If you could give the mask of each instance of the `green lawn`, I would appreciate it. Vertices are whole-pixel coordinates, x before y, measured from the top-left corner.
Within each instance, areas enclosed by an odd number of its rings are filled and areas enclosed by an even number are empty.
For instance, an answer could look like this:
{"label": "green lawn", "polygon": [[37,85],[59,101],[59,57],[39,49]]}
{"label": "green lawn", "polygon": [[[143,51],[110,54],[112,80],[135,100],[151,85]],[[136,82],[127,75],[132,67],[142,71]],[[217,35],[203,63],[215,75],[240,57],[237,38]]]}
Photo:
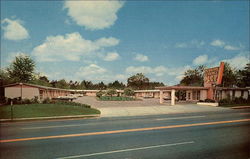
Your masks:
{"label": "green lawn", "polygon": [[112,96],[114,97],[108,96],[101,96],[99,99],[99,100],[104,101],[131,101],[136,100],[134,98],[130,97],[122,97]]}
{"label": "green lawn", "polygon": [[[87,108],[80,106],[75,106],[63,104],[28,104],[24,105],[13,105],[13,118],[23,118],[42,117],[61,116],[80,115],[99,114],[100,114],[100,111],[96,109],[91,108]],[[0,106],[0,119],[6,119],[11,118],[11,106],[9,105],[5,106]]]}

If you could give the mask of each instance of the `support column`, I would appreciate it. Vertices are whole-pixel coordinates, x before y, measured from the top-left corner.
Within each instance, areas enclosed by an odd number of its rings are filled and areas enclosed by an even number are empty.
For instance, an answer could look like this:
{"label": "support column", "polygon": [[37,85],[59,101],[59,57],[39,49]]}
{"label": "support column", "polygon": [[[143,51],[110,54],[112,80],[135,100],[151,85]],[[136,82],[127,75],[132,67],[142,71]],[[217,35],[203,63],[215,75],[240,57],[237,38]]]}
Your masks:
{"label": "support column", "polygon": [[175,89],[172,89],[171,92],[171,105],[175,105]]}
{"label": "support column", "polygon": [[163,104],[163,92],[164,91],[160,90],[160,104]]}

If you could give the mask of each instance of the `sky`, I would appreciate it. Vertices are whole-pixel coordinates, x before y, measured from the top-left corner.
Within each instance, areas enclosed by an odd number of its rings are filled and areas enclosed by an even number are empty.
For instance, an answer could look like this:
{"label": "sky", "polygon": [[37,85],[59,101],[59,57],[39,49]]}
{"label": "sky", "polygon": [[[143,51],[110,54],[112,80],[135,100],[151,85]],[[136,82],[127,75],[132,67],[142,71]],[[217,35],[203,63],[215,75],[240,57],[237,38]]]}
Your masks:
{"label": "sky", "polygon": [[61,79],[82,81],[87,80],[107,83],[116,80],[126,82],[127,78],[137,73],[144,73],[152,81],[163,82],[167,85],[173,85],[178,83],[186,70],[202,65],[209,67],[219,66],[220,61],[229,62],[235,69],[242,69],[249,61],[249,39],[250,35],[249,28],[249,1],[224,1],[220,0],[212,1],[132,1],[83,1],[12,1],[2,0],[1,5],[1,68],[7,68],[16,55],[28,55],[36,62],[36,72],[46,76],[51,80],[57,80]]}

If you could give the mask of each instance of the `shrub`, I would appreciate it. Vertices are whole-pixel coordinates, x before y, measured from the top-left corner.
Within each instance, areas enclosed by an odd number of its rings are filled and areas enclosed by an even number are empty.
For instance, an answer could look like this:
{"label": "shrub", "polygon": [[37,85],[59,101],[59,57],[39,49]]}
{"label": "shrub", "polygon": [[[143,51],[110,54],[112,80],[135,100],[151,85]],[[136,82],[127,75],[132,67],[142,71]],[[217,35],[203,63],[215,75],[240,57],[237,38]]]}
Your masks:
{"label": "shrub", "polygon": [[51,103],[51,102],[50,98],[45,98],[42,102],[43,104],[47,104]]}
{"label": "shrub", "polygon": [[114,89],[108,89],[106,93],[107,95],[112,97],[113,95],[117,94],[117,91]]}
{"label": "shrub", "polygon": [[6,97],[2,96],[0,96],[0,103],[6,103],[7,101]]}
{"label": "shrub", "polygon": [[35,103],[33,104],[39,103],[38,96],[35,96],[35,97],[31,99],[31,103]]}
{"label": "shrub", "polygon": [[238,104],[248,103],[247,102],[247,100],[242,97],[236,97],[235,99],[234,97],[233,103]]}
{"label": "shrub", "polygon": [[133,89],[129,88],[125,88],[127,89],[124,89],[124,95],[127,96],[134,96],[135,93]]}
{"label": "shrub", "polygon": [[215,103],[215,100],[211,99],[205,99],[204,102],[213,103]]}
{"label": "shrub", "polygon": [[96,93],[96,97],[100,98],[102,96],[105,94],[103,91],[100,91]]}
{"label": "shrub", "polygon": [[204,102],[204,100],[199,100],[199,102]]}
{"label": "shrub", "polygon": [[30,99],[24,99],[20,102],[23,104],[31,104],[32,103]]}
{"label": "shrub", "polygon": [[234,101],[230,100],[230,98],[225,98],[227,99],[222,99],[219,101],[219,105],[226,105],[233,104],[233,102]]}

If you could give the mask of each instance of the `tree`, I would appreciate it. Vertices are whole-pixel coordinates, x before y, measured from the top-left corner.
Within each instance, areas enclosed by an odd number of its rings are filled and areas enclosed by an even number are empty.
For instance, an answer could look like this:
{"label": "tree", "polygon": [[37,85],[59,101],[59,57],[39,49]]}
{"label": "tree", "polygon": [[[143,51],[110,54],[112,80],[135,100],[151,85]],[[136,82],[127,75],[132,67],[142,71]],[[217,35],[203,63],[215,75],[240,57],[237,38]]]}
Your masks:
{"label": "tree", "polygon": [[20,56],[16,56],[15,59],[7,69],[8,74],[9,72],[9,77],[15,81],[16,82],[28,82],[32,80],[34,75],[35,66],[35,62],[28,56],[24,55],[18,55]]}
{"label": "tree", "polygon": [[220,84],[224,87],[232,87],[236,85],[237,83],[237,73],[236,69],[232,68],[229,63],[225,63],[224,67],[224,71],[222,80],[222,84]]}
{"label": "tree", "polygon": [[62,79],[60,80],[55,82],[55,86],[56,88],[69,89],[70,87],[70,85],[65,81],[67,80]]}
{"label": "tree", "polygon": [[137,74],[132,76],[128,78],[127,82],[127,86],[135,89],[143,89],[147,88],[149,83],[149,79],[141,73],[137,73]]}
{"label": "tree", "polygon": [[114,89],[108,89],[106,92],[107,95],[112,97],[113,95],[117,94],[117,91]]}
{"label": "tree", "polygon": [[96,89],[95,87],[95,89],[102,90],[106,89],[108,87],[102,82],[97,83],[99,84],[95,84]]}
{"label": "tree", "polygon": [[155,89],[155,87],[159,87],[164,86],[164,83],[160,82],[149,82],[147,90],[148,89]]}
{"label": "tree", "polygon": [[238,78],[237,82],[238,80],[237,86],[242,87],[250,87],[250,63],[248,63],[247,65],[246,63],[246,68],[245,66],[243,70],[239,70],[238,73]]}
{"label": "tree", "polygon": [[190,69],[185,72],[184,75],[183,79],[180,81],[180,85],[191,86],[203,86],[204,81],[203,80],[203,73],[205,69],[205,66],[201,65],[194,69]]}
{"label": "tree", "polygon": [[83,89],[92,89],[93,87],[93,83],[90,81],[83,80],[80,84],[80,87]]}
{"label": "tree", "polygon": [[125,84],[123,84],[123,83],[118,81],[117,79],[116,81],[109,83],[107,87],[109,88],[120,89],[124,89],[125,88]]}
{"label": "tree", "polygon": [[46,86],[51,87],[52,85],[46,76],[38,76],[38,78],[34,78],[33,80],[28,83],[30,83],[38,85]]}
{"label": "tree", "polygon": [[133,89],[129,88],[125,88],[124,91],[124,95],[127,96],[134,96],[135,93]]}

